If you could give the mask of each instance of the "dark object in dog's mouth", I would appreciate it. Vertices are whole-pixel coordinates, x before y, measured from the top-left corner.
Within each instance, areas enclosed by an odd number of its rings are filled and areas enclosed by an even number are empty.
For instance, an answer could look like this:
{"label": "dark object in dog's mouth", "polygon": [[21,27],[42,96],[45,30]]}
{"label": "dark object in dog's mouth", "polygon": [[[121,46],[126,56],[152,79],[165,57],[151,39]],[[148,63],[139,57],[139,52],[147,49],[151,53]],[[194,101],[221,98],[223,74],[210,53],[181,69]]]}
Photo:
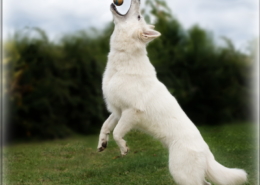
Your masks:
{"label": "dark object in dog's mouth", "polygon": [[114,5],[112,2],[111,7],[118,15],[123,16],[125,16],[119,12],[118,11],[115,4]]}
{"label": "dark object in dog's mouth", "polygon": [[126,13],[124,14],[122,14],[119,12],[118,11],[115,4],[113,3],[112,2],[111,7],[118,15],[124,17],[122,16],[126,16],[131,8],[131,4],[130,7]]}

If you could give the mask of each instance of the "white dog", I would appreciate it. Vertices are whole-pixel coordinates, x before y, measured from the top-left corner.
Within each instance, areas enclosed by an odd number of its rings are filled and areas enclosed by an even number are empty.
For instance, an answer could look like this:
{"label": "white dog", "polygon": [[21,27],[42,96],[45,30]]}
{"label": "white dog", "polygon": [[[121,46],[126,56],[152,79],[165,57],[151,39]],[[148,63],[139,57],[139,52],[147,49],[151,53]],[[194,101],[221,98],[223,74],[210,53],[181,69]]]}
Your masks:
{"label": "white dog", "polygon": [[154,26],[146,24],[139,10],[140,4],[140,0],[132,0],[131,6],[128,12],[124,15],[120,14],[113,3],[111,9],[114,19],[115,27],[110,42],[110,52],[108,56],[108,62],[104,74],[102,88],[107,107],[111,114],[104,123],[101,130],[98,147],[99,151],[103,151],[106,147],[110,131],[114,129],[113,134],[114,138],[120,149],[122,155],[126,155],[129,150],[123,137],[133,128],[141,130],[159,139],[169,150],[169,169],[176,183],[180,185],[210,185],[205,179],[206,178],[219,185],[238,185],[247,182],[247,175],[245,171],[240,169],[232,169],[224,167],[216,161],[208,146],[203,139],[199,131],[183,111],[174,97],[169,92],[165,86],[157,79],[155,70],[148,58],[146,48],[147,43],[160,36],[160,33],[154,30]]}

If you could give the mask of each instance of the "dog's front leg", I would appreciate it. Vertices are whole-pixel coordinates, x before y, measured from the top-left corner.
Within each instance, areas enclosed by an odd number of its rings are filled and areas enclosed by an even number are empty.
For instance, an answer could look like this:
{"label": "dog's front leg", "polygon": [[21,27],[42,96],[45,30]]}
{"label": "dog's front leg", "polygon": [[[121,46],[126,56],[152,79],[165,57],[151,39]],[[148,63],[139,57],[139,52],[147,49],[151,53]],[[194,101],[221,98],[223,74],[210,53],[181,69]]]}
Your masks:
{"label": "dog's front leg", "polygon": [[113,135],[114,139],[119,147],[122,155],[126,155],[129,149],[126,144],[126,142],[123,138],[126,134],[128,132],[133,128],[137,121],[137,116],[136,111],[129,109],[123,112],[121,117],[119,121],[114,130]]}
{"label": "dog's front leg", "polygon": [[99,152],[103,151],[107,146],[107,144],[109,137],[110,131],[112,131],[115,127],[118,121],[118,118],[112,113],[104,123],[102,127],[100,132],[99,139],[98,147],[97,147]]}
{"label": "dog's front leg", "polygon": [[207,182],[208,181],[204,180],[204,185],[211,185],[211,183]]}

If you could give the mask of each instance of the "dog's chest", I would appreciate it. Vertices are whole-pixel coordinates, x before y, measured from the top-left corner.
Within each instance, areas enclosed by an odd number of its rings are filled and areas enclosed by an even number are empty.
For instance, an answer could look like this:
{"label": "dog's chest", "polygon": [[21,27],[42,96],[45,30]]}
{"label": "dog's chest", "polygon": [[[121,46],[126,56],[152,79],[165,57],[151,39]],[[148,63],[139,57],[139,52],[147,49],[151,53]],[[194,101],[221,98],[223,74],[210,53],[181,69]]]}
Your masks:
{"label": "dog's chest", "polygon": [[114,72],[108,71],[110,72],[105,72],[105,74],[103,80],[103,92],[105,99],[108,104],[112,104],[119,108],[121,108],[125,106],[127,106],[129,100],[134,101],[135,97],[139,96],[136,90],[138,89],[139,83],[136,78],[127,75],[121,74],[118,72]]}
{"label": "dog's chest", "polygon": [[147,76],[139,74],[130,74],[120,71],[115,70],[117,69],[107,67],[103,77],[103,81],[102,85],[103,93],[106,102],[109,106],[113,106],[119,109],[123,109],[131,107],[141,110],[143,109],[143,104],[147,96],[147,93],[150,92],[153,87],[153,81],[157,79],[156,78],[155,74],[147,75]]}

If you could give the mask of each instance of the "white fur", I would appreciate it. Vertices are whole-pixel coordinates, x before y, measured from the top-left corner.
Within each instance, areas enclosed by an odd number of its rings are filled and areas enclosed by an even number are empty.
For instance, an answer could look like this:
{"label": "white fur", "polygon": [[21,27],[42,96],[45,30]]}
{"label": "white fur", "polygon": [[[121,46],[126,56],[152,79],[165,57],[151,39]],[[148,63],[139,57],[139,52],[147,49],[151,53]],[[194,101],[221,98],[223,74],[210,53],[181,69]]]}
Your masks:
{"label": "white fur", "polygon": [[102,127],[99,140],[98,149],[102,152],[106,147],[109,133],[114,129],[113,136],[119,147],[122,155],[126,155],[128,151],[125,140],[123,140],[124,135],[132,129],[139,129],[153,136],[161,141],[169,150],[169,168],[172,175],[177,184],[182,185],[207,185],[206,178],[219,185],[239,185],[247,182],[247,175],[245,171],[240,169],[229,169],[216,162],[208,146],[203,139],[199,131],[183,111],[174,97],[169,92],[165,86],[157,79],[155,70],[147,56],[146,45],[161,34],[154,30],[152,25],[147,25],[142,17],[138,20],[140,2],[137,0],[132,0],[131,7],[128,13],[123,16],[118,15],[111,5],[111,9],[114,17],[115,28],[110,41],[110,52],[108,56],[108,61],[103,78],[103,92],[107,107],[111,114]]}

